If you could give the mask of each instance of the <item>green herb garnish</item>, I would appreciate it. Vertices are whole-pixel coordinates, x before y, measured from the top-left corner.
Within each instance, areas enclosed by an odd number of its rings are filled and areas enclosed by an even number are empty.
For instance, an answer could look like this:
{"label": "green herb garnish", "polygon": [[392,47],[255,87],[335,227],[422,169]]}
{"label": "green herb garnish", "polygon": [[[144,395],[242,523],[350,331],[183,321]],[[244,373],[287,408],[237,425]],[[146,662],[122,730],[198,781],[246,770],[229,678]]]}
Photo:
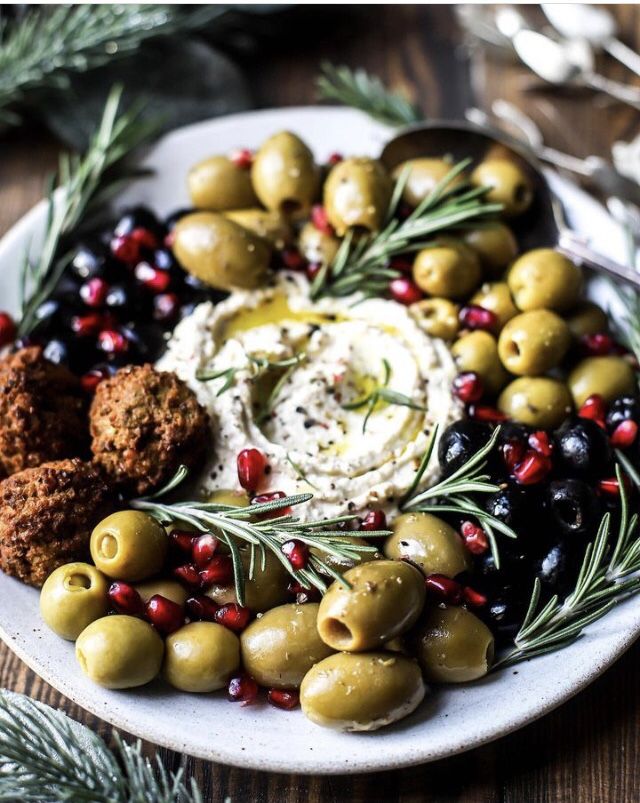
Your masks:
{"label": "green herb garnish", "polygon": [[196,378],[200,381],[212,381],[220,378],[224,378],[224,382],[216,394],[216,396],[220,396],[230,388],[235,382],[236,375],[239,371],[246,370],[249,364],[255,366],[255,372],[252,379],[259,377],[270,371],[294,367],[298,365],[306,359],[306,354],[303,352],[292,357],[281,360],[273,361],[266,358],[247,355],[249,363],[244,366],[229,367],[229,368],[216,371],[205,370],[196,372]]}

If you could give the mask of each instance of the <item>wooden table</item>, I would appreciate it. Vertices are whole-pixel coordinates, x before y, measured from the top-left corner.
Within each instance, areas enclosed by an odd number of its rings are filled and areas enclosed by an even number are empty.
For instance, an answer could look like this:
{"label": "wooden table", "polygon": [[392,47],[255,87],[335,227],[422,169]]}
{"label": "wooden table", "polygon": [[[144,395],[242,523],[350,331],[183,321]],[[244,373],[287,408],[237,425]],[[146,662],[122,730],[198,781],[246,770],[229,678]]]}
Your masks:
{"label": "wooden table", "polygon": [[[640,684],[640,644],[635,647],[592,686],[552,714],[510,736],[463,755],[413,769],[363,776],[308,777],[266,774],[212,764],[161,750],[161,756],[172,770],[182,766],[187,776],[194,775],[202,787],[205,801],[268,803],[334,801],[487,801],[564,801],[574,803],[638,801],[640,794]],[[313,79],[322,58],[366,67],[419,101],[428,115],[457,116],[472,103],[486,108],[495,97],[509,98],[524,109],[541,125],[549,144],[581,156],[593,153],[608,156],[613,140],[628,140],[639,133],[639,114],[593,95],[550,92],[522,93],[525,70],[493,61],[480,51],[467,58],[450,6],[369,6],[365,13],[345,6],[318,37],[294,37],[245,63],[259,107],[314,103]],[[40,198],[44,173],[54,165],[58,145],[40,131],[26,129],[4,139],[0,145],[0,235]],[[0,644],[0,684],[63,709],[109,739],[111,727],[83,711],[38,678],[5,647]],[[614,8],[625,36],[630,45],[640,49],[640,6],[619,5]],[[606,60],[602,66],[609,76],[630,81],[630,76],[621,66]]]}

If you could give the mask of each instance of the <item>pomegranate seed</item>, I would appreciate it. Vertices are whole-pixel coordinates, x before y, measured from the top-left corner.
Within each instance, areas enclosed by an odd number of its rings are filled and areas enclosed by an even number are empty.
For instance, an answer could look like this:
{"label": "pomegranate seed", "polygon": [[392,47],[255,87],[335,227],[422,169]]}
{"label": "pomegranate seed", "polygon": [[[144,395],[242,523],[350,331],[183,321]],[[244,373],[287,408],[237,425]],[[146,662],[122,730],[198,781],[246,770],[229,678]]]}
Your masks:
{"label": "pomegranate seed", "polygon": [[240,484],[243,488],[251,493],[255,493],[264,475],[267,464],[266,456],[260,451],[254,448],[242,450],[237,457],[237,471]]}
{"label": "pomegranate seed", "polygon": [[300,570],[305,568],[308,562],[309,556],[309,549],[308,545],[296,539],[293,539],[282,543],[281,550],[295,570]]}
{"label": "pomegranate seed", "polygon": [[603,397],[597,394],[593,394],[587,398],[578,411],[578,416],[589,419],[594,420],[599,423],[605,419],[607,411],[607,406]]}
{"label": "pomegranate seed", "polygon": [[6,346],[14,341],[16,335],[17,329],[16,325],[12,317],[7,312],[0,312],[0,347]]}
{"label": "pomegranate seed", "polygon": [[80,337],[95,336],[104,326],[104,321],[103,316],[97,313],[93,313],[82,316],[74,316],[71,321],[71,330]]}
{"label": "pomegranate seed", "polygon": [[251,611],[247,608],[234,603],[227,603],[219,608],[215,614],[215,621],[220,624],[236,632],[240,632],[245,629],[248,624],[251,617]]}
{"label": "pomegranate seed", "polygon": [[216,585],[226,585],[233,581],[233,563],[229,555],[216,555],[212,558],[204,569],[199,572],[202,587],[207,588]]}
{"label": "pomegranate seed", "polygon": [[289,583],[287,588],[288,592],[294,596],[297,604],[306,604],[310,602],[314,602],[319,600],[321,596],[319,590],[313,586],[308,588],[294,580]]}
{"label": "pomegranate seed", "polygon": [[580,341],[581,351],[588,356],[605,356],[611,354],[616,345],[611,336],[605,333],[597,333],[595,334],[586,334],[580,337]]}
{"label": "pomegranate seed", "polygon": [[459,313],[459,321],[464,329],[491,331],[496,329],[498,324],[498,319],[495,313],[478,305],[469,305],[462,308]]}
{"label": "pomegranate seed", "polygon": [[140,262],[135,269],[135,278],[145,287],[151,291],[157,293],[164,293],[168,288],[171,282],[171,277],[169,273],[158,269],[145,262]]}
{"label": "pomegranate seed", "polygon": [[267,696],[268,702],[275,707],[285,710],[291,710],[297,707],[299,703],[299,694],[297,690],[292,690],[270,689]]}
{"label": "pomegranate seed", "polygon": [[487,597],[468,586],[465,586],[462,590],[463,601],[473,607],[480,607],[486,605],[487,601]]}
{"label": "pomegranate seed", "polygon": [[327,164],[333,166],[339,163],[344,159],[343,155],[337,152],[332,152],[328,158]]}
{"label": "pomegranate seed", "polygon": [[114,609],[119,613],[137,616],[143,615],[145,611],[145,604],[137,590],[131,585],[122,581],[115,581],[110,586],[108,590],[109,599]]}
{"label": "pomegranate seed", "polygon": [[120,235],[115,237],[111,240],[110,247],[113,256],[120,261],[131,264],[136,263],[140,256],[140,245],[129,235]]}
{"label": "pomegranate seed", "polygon": [[386,514],[381,510],[372,510],[365,515],[360,524],[360,530],[367,531],[387,530],[387,523]]}
{"label": "pomegranate seed", "polygon": [[524,459],[515,467],[512,473],[516,481],[522,485],[527,485],[536,484],[542,481],[550,471],[552,467],[552,463],[550,458],[531,450],[526,452]]}
{"label": "pomegranate seed", "polygon": [[85,282],[80,288],[80,296],[86,305],[94,308],[101,307],[104,303],[109,290],[109,286],[105,280],[98,277],[94,277]]}
{"label": "pomegranate seed", "polygon": [[107,329],[100,332],[98,336],[98,345],[101,350],[107,353],[115,353],[113,354],[125,353],[128,349],[128,340],[123,334],[115,330]]}
{"label": "pomegranate seed", "polygon": [[253,154],[251,150],[244,148],[233,150],[229,156],[230,161],[237,167],[241,169],[250,169],[253,163]]}
{"label": "pomegranate seed", "polygon": [[215,615],[219,608],[218,604],[208,597],[204,595],[197,595],[188,598],[185,603],[188,614],[192,620],[211,621],[215,621]]}
{"label": "pomegranate seed", "polygon": [[464,372],[457,375],[453,381],[453,394],[464,403],[467,404],[479,401],[484,394],[484,389],[482,381],[478,374],[474,372]]}
{"label": "pomegranate seed", "polygon": [[258,686],[255,680],[246,673],[231,678],[228,685],[228,699],[233,702],[239,702],[244,706],[252,703],[258,697]]}
{"label": "pomegranate seed", "polygon": [[482,554],[488,550],[488,541],[484,530],[478,525],[470,521],[464,521],[461,526],[461,534],[467,548],[472,554],[477,555]]}
{"label": "pomegranate seed", "polygon": [[621,422],[615,429],[610,438],[611,445],[615,448],[625,449],[632,445],[636,439],[638,432],[638,425],[633,419],[628,419]]}
{"label": "pomegranate seed", "polygon": [[392,299],[399,303],[407,306],[420,301],[423,297],[422,291],[412,280],[406,277],[399,277],[392,280],[389,285],[389,291]]}
{"label": "pomegranate seed", "polygon": [[155,594],[149,600],[146,607],[146,614],[147,618],[154,627],[164,635],[168,635],[183,626],[185,619],[182,606],[175,602],[159,594]]}
{"label": "pomegranate seed", "polygon": [[213,558],[220,544],[219,539],[210,533],[206,533],[195,538],[192,542],[192,553],[193,561],[199,569],[204,569]]}
{"label": "pomegranate seed", "polygon": [[162,322],[170,321],[177,315],[180,303],[177,294],[171,292],[169,293],[161,293],[154,296],[153,303],[153,316],[154,320]]}
{"label": "pomegranate seed", "polygon": [[473,405],[468,408],[468,414],[471,419],[492,423],[500,423],[507,420],[509,417],[496,408],[490,406],[480,405]]}
{"label": "pomegranate seed", "polygon": [[394,257],[390,262],[389,267],[394,270],[400,271],[401,273],[411,275],[413,268],[413,263],[410,259],[403,257]]}
{"label": "pomegranate seed", "polygon": [[[251,499],[250,505],[255,505],[269,502],[287,497],[283,491],[275,491],[255,496]],[[266,512],[256,515],[259,520],[266,520],[272,518],[276,518],[283,515],[288,515],[292,513],[292,509],[289,505],[285,507],[276,509],[270,512]]]}
{"label": "pomegranate seed", "polygon": [[311,282],[313,281],[319,272],[322,268],[322,264],[314,262],[308,264],[306,269],[306,273],[307,279]]}
{"label": "pomegranate seed", "polygon": [[437,574],[433,574],[425,577],[425,586],[428,593],[440,600],[454,604],[459,604],[462,597],[462,588],[458,582],[443,575]]}
{"label": "pomegranate seed", "polygon": [[[603,493],[609,495],[616,496],[620,496],[620,487],[617,478],[610,477],[599,481],[597,485],[598,490]],[[624,479],[625,490],[630,491],[630,482],[626,476]]]}
{"label": "pomegranate seed", "polygon": [[505,463],[510,472],[523,460],[525,454],[526,448],[524,444],[518,441],[509,441],[502,445],[502,455]]}
{"label": "pomegranate seed", "polygon": [[101,368],[93,368],[82,376],[80,380],[83,389],[88,393],[93,393],[99,384],[105,379],[109,377],[109,373],[107,369]]}
{"label": "pomegranate seed", "polygon": [[201,579],[197,569],[193,564],[186,564],[175,568],[174,567],[173,573],[174,577],[189,586],[195,588],[200,587],[201,583]]}
{"label": "pomegranate seed", "polygon": [[134,242],[143,247],[153,250],[157,249],[159,246],[158,240],[154,233],[148,229],[141,227],[137,227],[130,232],[129,236]]}
{"label": "pomegranate seed", "polygon": [[528,444],[533,450],[546,457],[551,457],[553,450],[553,445],[547,433],[541,430],[530,434],[528,440]]}
{"label": "pomegranate seed", "polygon": [[188,555],[192,554],[194,540],[198,537],[198,534],[190,531],[172,530],[169,534],[170,542],[180,551]]}
{"label": "pomegranate seed", "polygon": [[319,204],[312,206],[310,218],[313,225],[320,232],[329,236],[333,236],[334,230],[329,221],[325,207]]}
{"label": "pomegranate seed", "polygon": [[301,253],[297,249],[289,248],[283,250],[280,255],[282,263],[288,270],[300,270],[306,267],[307,262]]}

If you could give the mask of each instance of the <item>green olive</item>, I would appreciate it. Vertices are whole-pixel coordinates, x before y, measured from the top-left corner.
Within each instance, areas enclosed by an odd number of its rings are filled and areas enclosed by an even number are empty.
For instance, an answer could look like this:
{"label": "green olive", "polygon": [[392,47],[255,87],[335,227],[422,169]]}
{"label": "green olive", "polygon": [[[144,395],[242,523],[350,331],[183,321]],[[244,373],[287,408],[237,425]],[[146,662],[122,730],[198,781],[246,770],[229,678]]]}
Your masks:
{"label": "green olive", "polygon": [[313,223],[308,223],[303,226],[299,236],[299,248],[300,252],[310,264],[326,265],[332,263],[337,253],[340,243],[338,238],[318,229]]}
{"label": "green olive", "polygon": [[209,502],[238,507],[247,507],[250,503],[250,498],[246,491],[240,491],[232,489],[217,489],[207,496],[207,501]]}
{"label": "green olive", "polygon": [[40,594],[40,611],[45,624],[58,635],[65,639],[74,641],[91,622],[106,615],[109,609],[108,584],[103,574],[90,564],[76,562],[61,566],[52,572],[45,581]]}
{"label": "green olive", "polygon": [[580,269],[564,256],[550,248],[542,248],[530,251],[522,255],[512,264],[507,276],[507,282],[517,307],[523,311],[544,308],[560,311],[566,310],[575,306],[579,298],[582,286],[582,275]]}
{"label": "green olive", "polygon": [[[287,587],[290,577],[287,571],[279,559],[270,551],[266,551],[264,568],[260,559],[256,558],[253,572],[253,576],[249,578],[250,556],[249,550],[241,548],[241,559],[245,573],[245,600],[244,604],[254,612],[260,613],[283,603],[289,598]],[[219,604],[237,603],[235,585],[214,585],[206,591],[206,595]]]}
{"label": "green olive", "polygon": [[425,596],[424,578],[418,569],[403,561],[381,560],[369,562],[355,567],[343,574],[350,588],[337,581],[332,584],[321,601],[318,616],[318,632],[325,643],[336,650],[359,651],[380,647],[386,642],[407,631],[417,620],[424,604]]}
{"label": "green olive", "polygon": [[240,667],[240,645],[238,637],[230,630],[219,624],[205,621],[188,623],[171,634],[166,638],[163,676],[170,685],[183,691],[199,693],[211,692],[225,687],[232,674]]}
{"label": "green olive", "polygon": [[424,697],[426,691],[419,668],[415,661],[395,653],[381,652],[355,654],[340,653],[330,656],[314,666],[306,675],[301,685],[300,700],[303,713],[317,725],[343,731],[372,731],[401,719],[415,710]]}
{"label": "green olive", "polygon": [[[406,168],[410,170],[403,193],[403,200],[412,207],[417,207],[450,172],[453,167],[452,163],[443,159],[435,158],[415,158],[402,163],[395,168],[392,174],[393,179],[397,181]],[[463,175],[459,174],[449,183],[449,189],[462,184],[465,180]]]}
{"label": "green olive", "polygon": [[580,407],[590,395],[597,394],[602,396],[605,402],[609,403],[619,396],[636,394],[637,390],[637,383],[636,376],[631,366],[625,359],[615,356],[588,357],[581,361],[571,372],[567,381],[576,407]]}
{"label": "green olive", "polygon": [[585,335],[599,334],[607,331],[609,327],[607,315],[597,304],[586,301],[576,307],[567,315],[565,319],[573,336],[579,338]]}
{"label": "green olive", "polygon": [[496,339],[488,332],[477,330],[464,335],[454,343],[451,350],[459,372],[475,372],[480,376],[487,392],[491,395],[497,394],[507,382],[509,377],[499,357]]}
{"label": "green olive", "polygon": [[210,286],[223,290],[230,290],[236,287],[250,289],[258,287],[264,280],[270,263],[271,251],[270,245],[262,238],[221,214],[206,212],[200,212],[187,215],[180,219],[174,229],[173,251],[177,259],[186,270]]}
{"label": "green olive", "polygon": [[422,291],[431,296],[442,297],[456,300],[465,298],[476,289],[481,279],[481,271],[479,259],[475,253],[460,241],[443,238],[434,245],[418,252],[413,265],[413,278]]}
{"label": "green olive", "polygon": [[420,301],[410,306],[410,312],[416,319],[421,329],[431,336],[440,338],[444,340],[453,340],[459,331],[459,306],[450,300],[442,298],[431,298]]}
{"label": "green olive", "polygon": [[251,174],[253,185],[258,198],[267,209],[279,211],[286,215],[296,215],[306,213],[315,199],[319,189],[320,179],[320,171],[314,160],[312,152],[300,138],[293,134],[285,131],[272,136],[264,142],[256,154],[253,162]]}
{"label": "green olive", "polygon": [[392,182],[384,167],[376,160],[368,158],[351,158],[338,163],[330,172],[324,187],[324,203],[329,220],[339,236],[344,236],[349,229],[358,229],[374,232],[380,229],[387,211],[392,191]]}
{"label": "green olive", "polygon": [[179,582],[167,579],[157,579],[148,581],[144,583],[136,584],[135,587],[142,599],[146,604],[153,595],[160,595],[184,607],[189,594]]}
{"label": "green olive", "polygon": [[571,395],[566,385],[561,381],[546,377],[520,377],[511,382],[502,392],[498,400],[498,406],[501,411],[515,420],[531,426],[547,429],[555,429],[569,415],[573,407]]}
{"label": "green olive", "polygon": [[111,615],[96,620],[83,630],[76,642],[76,656],[82,670],[92,681],[106,688],[113,689],[131,688],[145,684],[154,679],[160,671],[164,649],[163,641],[151,625],[133,616],[119,615]]}
{"label": "green olive", "polygon": [[[380,552],[364,551],[358,552],[359,560],[353,560],[347,557],[334,555],[320,550],[315,547],[311,547],[310,552],[314,555],[322,560],[328,567],[341,574],[356,565],[381,558]],[[361,537],[353,536],[344,536],[336,539],[343,543],[360,546],[373,545]]]}
{"label": "green olive", "polygon": [[395,519],[392,526],[393,534],[388,537],[384,545],[384,553],[387,558],[398,560],[405,559],[420,567],[425,575],[440,574],[453,578],[459,574],[472,568],[471,557],[460,536],[447,522],[428,513],[417,512],[402,514]]}
{"label": "green olive", "polygon": [[529,177],[523,168],[510,159],[498,158],[491,158],[479,164],[471,174],[471,181],[475,186],[490,187],[489,192],[485,195],[484,200],[490,203],[499,203],[503,205],[503,214],[508,217],[514,217],[522,214],[530,207],[534,196],[533,188]]}
{"label": "green olive", "polygon": [[205,210],[214,212],[251,207],[257,205],[257,200],[251,181],[251,175],[249,170],[238,166],[226,156],[217,155],[204,160],[193,166],[190,170],[187,178],[189,193],[194,207]]}
{"label": "green olive", "polygon": [[498,352],[504,366],[513,374],[531,376],[542,374],[559,365],[566,354],[571,342],[571,334],[568,326],[557,314],[545,309],[540,309],[522,313],[511,319],[502,330],[498,342]]}
{"label": "green olive", "polygon": [[271,609],[255,620],[244,630],[240,637],[243,668],[262,686],[279,688],[298,688],[304,677],[311,667],[332,653],[332,649],[323,642],[318,634],[317,625],[319,603],[287,604]]}
{"label": "green olive", "polygon": [[225,217],[245,228],[267,241],[277,250],[281,250],[292,241],[293,234],[289,222],[277,211],[257,209],[237,209],[225,213]]}
{"label": "green olive", "polygon": [[499,277],[518,254],[518,243],[511,229],[501,222],[495,222],[479,228],[470,230],[463,234],[463,241],[478,255],[482,267],[489,277]]}
{"label": "green olive", "polygon": [[480,306],[492,312],[496,315],[498,321],[496,329],[496,333],[500,332],[507,322],[513,318],[519,313],[513,301],[508,285],[504,282],[484,283],[470,300],[471,304]]}
{"label": "green olive", "polygon": [[141,581],[158,573],[163,566],[168,547],[168,538],[165,530],[157,521],[141,511],[129,510],[114,513],[103,520],[94,528],[90,541],[91,556],[97,568],[109,577],[132,582]]}
{"label": "green olive", "polygon": [[472,681],[482,677],[487,674],[493,662],[494,654],[494,637],[485,624],[475,615],[462,607],[438,606],[429,609],[417,629],[414,640],[415,652],[426,679],[433,682],[460,683]]}

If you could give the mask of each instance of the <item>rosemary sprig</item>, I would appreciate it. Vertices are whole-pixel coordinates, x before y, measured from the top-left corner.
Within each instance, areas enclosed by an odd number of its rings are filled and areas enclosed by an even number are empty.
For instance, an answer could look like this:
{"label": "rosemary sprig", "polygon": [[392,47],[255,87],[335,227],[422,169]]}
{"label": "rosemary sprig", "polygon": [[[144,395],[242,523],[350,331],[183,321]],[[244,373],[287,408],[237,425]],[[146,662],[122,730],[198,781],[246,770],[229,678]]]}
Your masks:
{"label": "rosemary sprig", "polygon": [[306,355],[303,351],[291,357],[281,360],[272,361],[264,357],[258,357],[251,355],[247,355],[248,360],[248,364],[241,366],[233,366],[226,369],[215,371],[205,370],[196,372],[196,378],[200,381],[211,381],[224,377],[224,381],[215,396],[220,396],[234,385],[237,373],[252,365],[255,369],[252,379],[255,379],[271,371],[294,367],[297,366],[306,359]]}
{"label": "rosemary sprig", "polygon": [[339,102],[344,105],[359,109],[380,122],[394,126],[401,126],[418,122],[424,118],[422,112],[404,96],[388,90],[378,78],[369,74],[363,69],[352,70],[348,67],[334,65],[329,62],[322,62],[321,73],[316,82],[320,96],[325,99]]}
{"label": "rosemary sprig", "polygon": [[58,186],[55,190],[56,176],[50,179],[47,221],[43,244],[35,262],[25,255],[20,282],[21,294],[21,318],[18,328],[18,336],[26,336],[36,324],[36,311],[52,292],[70,261],[71,254],[60,254],[62,242],[84,221],[87,214],[95,211],[115,184],[120,187],[124,174],[119,170],[125,157],[136,147],[149,138],[156,129],[155,123],[140,122],[137,109],[118,116],[122,87],[114,87],[108,96],[101,122],[84,157],[63,155],[60,160],[58,175]]}

